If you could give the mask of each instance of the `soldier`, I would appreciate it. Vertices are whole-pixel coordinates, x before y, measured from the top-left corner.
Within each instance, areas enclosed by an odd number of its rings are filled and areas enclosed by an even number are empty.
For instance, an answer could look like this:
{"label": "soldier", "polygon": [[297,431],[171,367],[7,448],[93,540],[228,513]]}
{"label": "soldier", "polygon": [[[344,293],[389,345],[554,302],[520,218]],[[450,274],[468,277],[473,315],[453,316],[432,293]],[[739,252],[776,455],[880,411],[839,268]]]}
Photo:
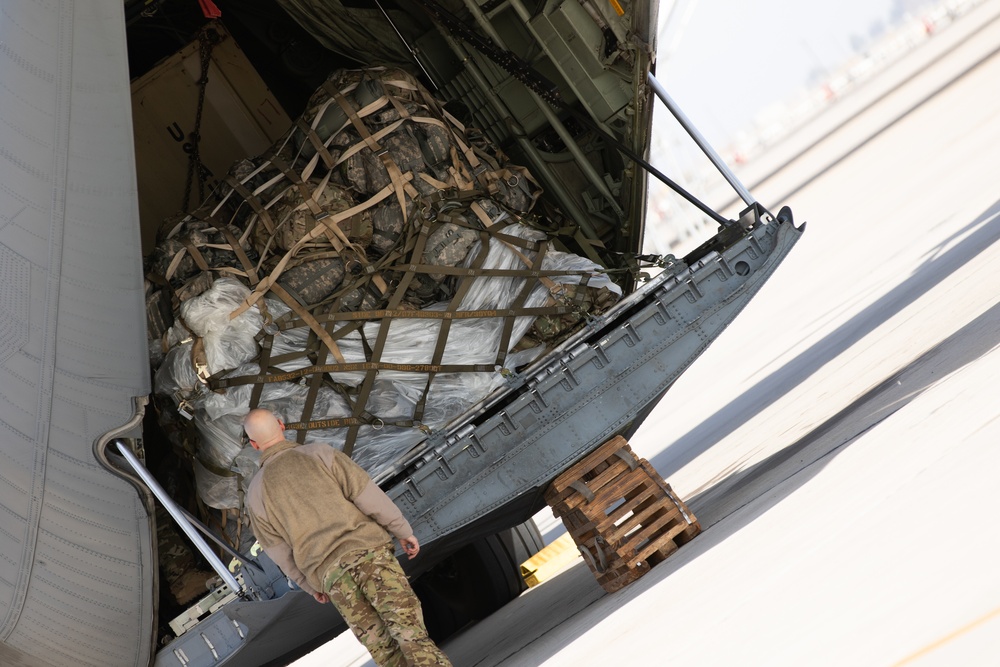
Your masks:
{"label": "soldier", "polygon": [[451,664],[427,634],[420,605],[394,555],[389,532],[396,537],[410,560],[419,553],[419,543],[399,509],[357,464],[341,452],[324,444],[297,445],[284,439],[284,424],[267,409],[254,409],[244,418],[244,428],[251,445],[261,452],[261,468],[248,485],[246,503],[256,537],[267,554],[293,580],[320,603],[332,601],[379,666]]}

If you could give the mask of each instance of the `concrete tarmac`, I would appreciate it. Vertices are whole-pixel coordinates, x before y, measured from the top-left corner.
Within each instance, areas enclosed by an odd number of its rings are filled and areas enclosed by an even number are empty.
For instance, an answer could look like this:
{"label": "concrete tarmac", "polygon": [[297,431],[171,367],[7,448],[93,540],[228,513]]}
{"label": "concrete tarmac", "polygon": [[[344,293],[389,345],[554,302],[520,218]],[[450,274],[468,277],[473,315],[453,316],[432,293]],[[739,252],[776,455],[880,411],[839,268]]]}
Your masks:
{"label": "concrete tarmac", "polygon": [[[991,38],[960,49],[964,58],[914,74],[907,85],[907,98],[887,121],[884,113],[858,113],[842,129],[860,140],[823,140],[758,185],[753,194],[774,209],[786,203],[807,226],[806,234],[760,295],[678,382],[632,441],[697,513],[705,531],[641,579],[615,594],[605,594],[581,561],[442,645],[457,667],[548,665],[795,666],[1000,665],[1000,570],[995,553],[1000,544],[1000,349],[1000,186],[996,157],[1000,152],[1000,60]],[[370,665],[352,636],[343,635],[315,653],[327,652],[324,664]]]}

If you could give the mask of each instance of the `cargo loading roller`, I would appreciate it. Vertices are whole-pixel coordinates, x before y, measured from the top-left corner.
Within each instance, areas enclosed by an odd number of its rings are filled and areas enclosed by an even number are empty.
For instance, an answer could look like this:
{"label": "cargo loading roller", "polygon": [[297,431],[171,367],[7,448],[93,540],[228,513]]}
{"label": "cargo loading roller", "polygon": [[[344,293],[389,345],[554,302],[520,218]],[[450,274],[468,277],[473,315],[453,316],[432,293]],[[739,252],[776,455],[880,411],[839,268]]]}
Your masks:
{"label": "cargo loading roller", "polygon": [[796,228],[787,207],[769,222],[757,222],[737,235],[738,226],[727,228],[685,259],[676,263],[569,340],[543,364],[509,379],[517,388],[490,402],[489,398],[451,432],[428,440],[420,455],[387,492],[403,508],[416,530],[430,542],[445,535],[470,539],[493,532],[499,524],[490,517],[509,523],[512,512],[527,519],[544,505],[541,494],[549,480],[613,435],[629,432],[635,419],[651,408],[678,377],[732,321],[767,280],[800,237],[805,225]]}

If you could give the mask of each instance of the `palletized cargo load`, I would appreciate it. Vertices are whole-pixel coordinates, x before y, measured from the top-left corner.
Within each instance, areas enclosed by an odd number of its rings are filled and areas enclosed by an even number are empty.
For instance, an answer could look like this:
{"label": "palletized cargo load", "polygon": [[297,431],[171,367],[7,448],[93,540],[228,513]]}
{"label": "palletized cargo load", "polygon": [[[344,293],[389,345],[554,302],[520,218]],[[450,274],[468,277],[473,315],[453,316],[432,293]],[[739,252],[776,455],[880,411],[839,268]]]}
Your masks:
{"label": "palletized cargo load", "polygon": [[[376,477],[421,440],[506,382],[507,378],[619,299],[622,290],[598,263],[559,249],[553,222],[533,210],[541,190],[526,168],[513,164],[481,135],[466,129],[411,75],[393,68],[336,71],[313,97],[305,114],[268,153],[236,163],[218,193],[191,214],[168,222],[151,257],[149,307],[156,394],[172,398],[178,413],[192,422],[197,434],[171,413],[162,417],[193,455],[199,495],[211,508],[240,510],[242,487],[255,470],[256,453],[241,444],[242,418],[252,407],[269,407],[285,421],[292,439],[324,442],[343,449]],[[172,314],[161,313],[169,299]]]}

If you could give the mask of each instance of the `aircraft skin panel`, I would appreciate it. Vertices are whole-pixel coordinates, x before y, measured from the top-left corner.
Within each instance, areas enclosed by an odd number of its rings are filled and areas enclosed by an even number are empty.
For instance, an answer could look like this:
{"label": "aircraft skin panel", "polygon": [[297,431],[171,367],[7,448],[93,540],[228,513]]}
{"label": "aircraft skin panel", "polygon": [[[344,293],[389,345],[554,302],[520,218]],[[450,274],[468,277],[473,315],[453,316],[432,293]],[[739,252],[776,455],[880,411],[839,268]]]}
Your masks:
{"label": "aircraft skin panel", "polygon": [[133,418],[135,397],[149,394],[141,255],[123,8],[121,0],[38,0],[0,4],[0,664],[22,667],[130,667],[149,664],[152,654],[155,567],[147,508],[135,488],[100,465],[93,454],[96,441]]}

